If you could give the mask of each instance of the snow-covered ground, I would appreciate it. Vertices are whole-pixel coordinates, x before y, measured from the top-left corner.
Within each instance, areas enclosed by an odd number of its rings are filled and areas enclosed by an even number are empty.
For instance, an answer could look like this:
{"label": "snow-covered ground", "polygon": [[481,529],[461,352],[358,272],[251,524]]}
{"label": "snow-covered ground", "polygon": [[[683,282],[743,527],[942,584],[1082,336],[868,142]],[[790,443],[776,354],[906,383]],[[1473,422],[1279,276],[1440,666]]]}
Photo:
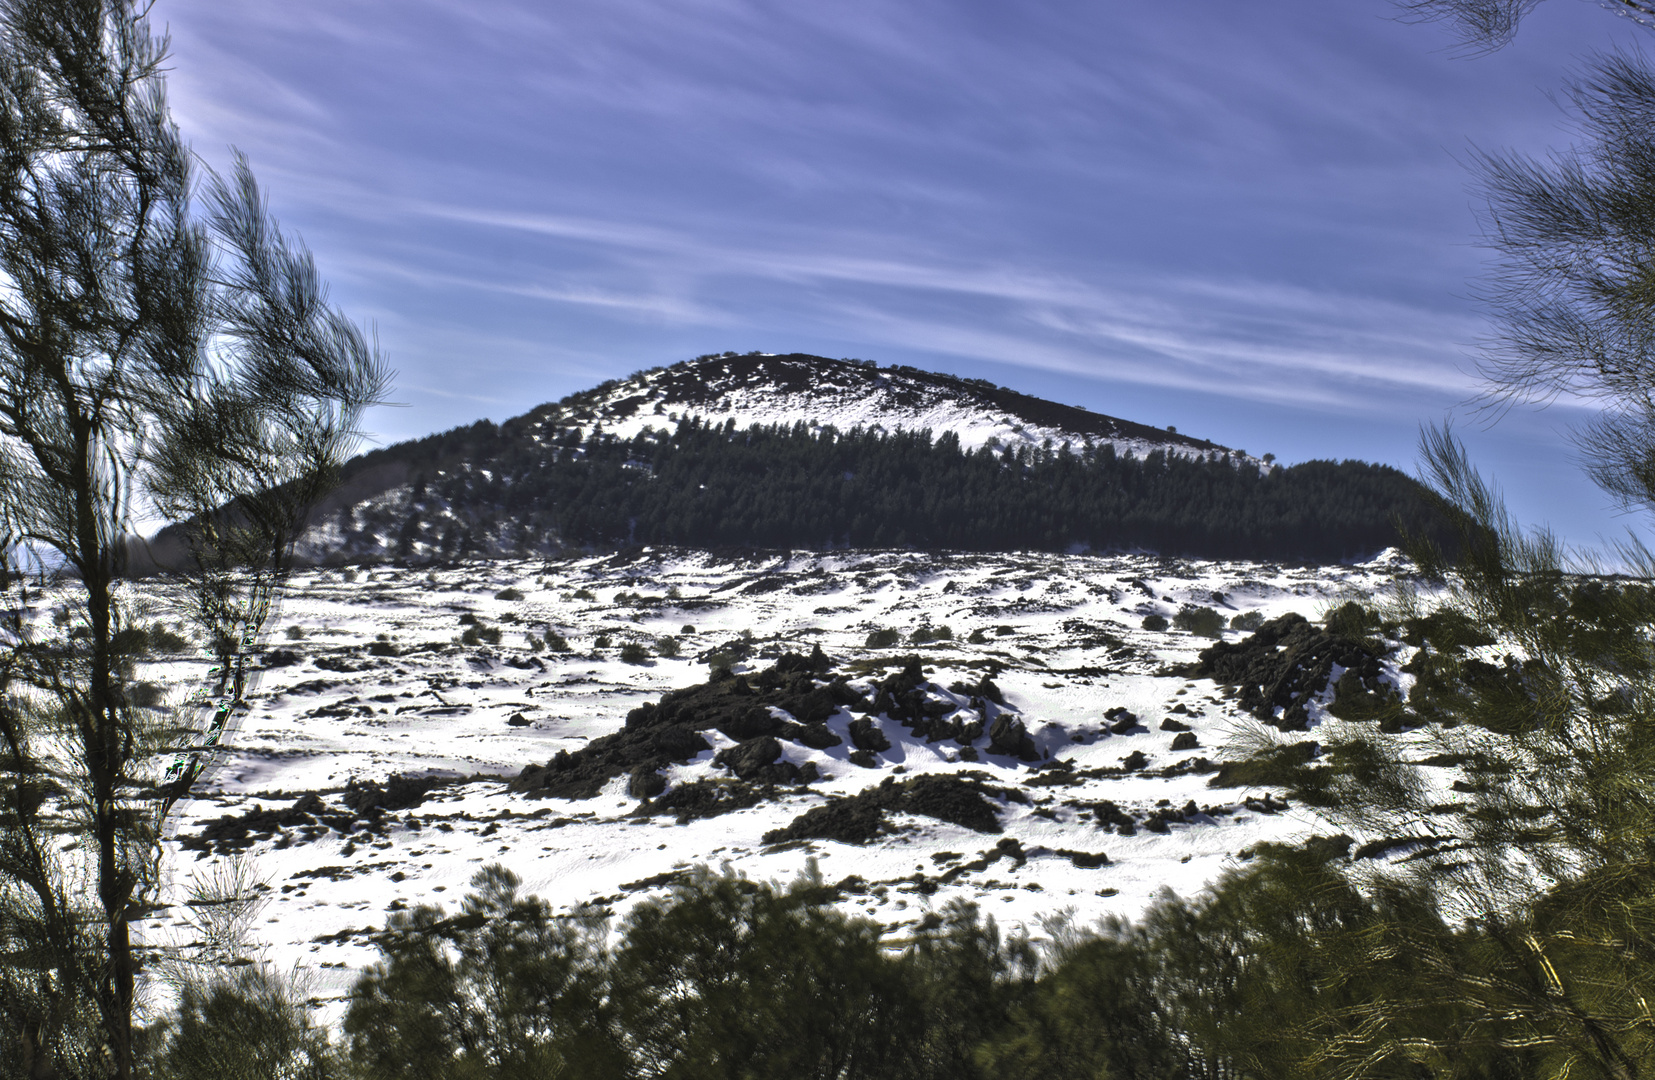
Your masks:
{"label": "snow-covered ground", "polygon": [[[1029,925],[1067,908],[1083,923],[1106,914],[1136,915],[1163,887],[1192,894],[1263,841],[1299,839],[1324,825],[1249,788],[1211,788],[1195,759],[1225,760],[1233,735],[1253,722],[1215,684],[1175,673],[1211,642],[1176,631],[1145,631],[1142,619],[1195,603],[1237,613],[1320,615],[1337,600],[1378,590],[1404,567],[1391,556],[1363,566],[1297,568],[1136,556],[821,554],[724,559],[704,553],[648,550],[627,557],[299,573],[272,626],[267,648],[292,651],[262,673],[248,713],[212,777],[179,809],[167,859],[170,896],[229,856],[237,830],[212,823],[228,818],[251,824],[246,852],[270,889],[256,932],[278,965],[306,968],[320,997],[335,1002],[375,954],[370,937],[393,910],[436,901],[454,907],[478,867],[500,861],[523,878],[525,889],[566,907],[593,901],[619,915],[692,863],[725,864],[756,879],[792,878],[813,858],[828,882],[849,881],[842,902],[896,931],[956,896],[972,900],[1002,923]],[[621,729],[628,710],[709,678],[706,656],[746,637],[752,654],[736,671],[759,672],[781,653],[821,650],[870,702],[875,683],[919,654],[936,702],[964,707],[968,696],[944,688],[991,676],[1035,743],[1037,761],[986,752],[990,739],[926,741],[888,718],[877,722],[891,744],[868,767],[851,762],[850,710],[825,722],[841,743],[818,750],[784,741],[786,760],[815,764],[822,778],[736,811],[679,824],[673,814],[640,815],[621,775],[590,799],[535,798],[506,788],[522,769]],[[977,832],[930,817],[889,814],[897,830],[860,846],[823,839],[766,846],[761,837],[835,795],[851,795],[886,779],[936,773],[968,775],[992,790],[1001,833]],[[321,815],[283,814],[311,793],[345,822],[346,785],[402,774],[450,777],[415,805],[343,834]],[[728,774],[712,757],[732,740],[708,729],[709,750],[666,772],[672,786]],[[138,931],[149,943],[175,942],[186,926],[176,906],[157,911]],[[948,627],[953,639],[870,649],[870,633]],[[170,660],[148,675],[186,689],[203,677],[194,660]],[[570,652],[531,651],[528,634],[561,633]],[[462,645],[459,637],[474,625],[500,630],[498,644]],[[1169,717],[1193,732],[1197,747],[1173,751]],[[632,640],[652,646],[646,663],[622,663],[620,648]],[[1142,723],[1117,735],[1105,714],[1124,707]],[[680,657],[652,655],[664,636],[675,638]],[[1142,768],[1121,768],[1134,751],[1145,756]]]}

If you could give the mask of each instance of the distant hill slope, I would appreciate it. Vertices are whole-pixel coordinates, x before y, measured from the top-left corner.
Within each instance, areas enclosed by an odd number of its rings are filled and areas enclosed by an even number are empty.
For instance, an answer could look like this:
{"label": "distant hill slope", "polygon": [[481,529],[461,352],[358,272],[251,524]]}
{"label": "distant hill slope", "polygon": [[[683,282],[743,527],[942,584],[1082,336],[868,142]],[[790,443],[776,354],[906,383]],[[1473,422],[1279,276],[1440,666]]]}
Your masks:
{"label": "distant hill slope", "polygon": [[[819,357],[723,354],[640,373],[548,404],[498,425],[487,421],[374,451],[349,463],[343,485],[317,509],[301,550],[307,561],[386,559],[414,562],[613,548],[639,544],[814,549],[847,547],[967,550],[1136,550],[1197,557],[1329,562],[1362,559],[1396,542],[1396,519],[1417,530],[1429,524],[1420,486],[1398,470],[1359,462],[1313,462],[1282,468],[1206,441],[1036,398],[977,380]],[[163,532],[154,547],[165,556],[169,537]]]}

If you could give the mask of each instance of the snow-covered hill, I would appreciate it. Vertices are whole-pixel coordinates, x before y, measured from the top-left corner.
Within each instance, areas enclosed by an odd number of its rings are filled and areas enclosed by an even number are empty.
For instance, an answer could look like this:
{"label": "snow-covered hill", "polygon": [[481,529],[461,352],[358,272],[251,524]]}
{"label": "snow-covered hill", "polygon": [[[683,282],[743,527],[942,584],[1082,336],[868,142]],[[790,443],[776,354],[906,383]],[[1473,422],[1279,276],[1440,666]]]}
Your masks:
{"label": "snow-covered hill", "polygon": [[[526,888],[566,908],[591,901],[619,915],[693,864],[726,865],[758,879],[793,877],[813,858],[846,904],[899,932],[929,909],[957,897],[975,901],[1000,921],[1037,928],[1040,918],[1071,908],[1079,920],[1139,912],[1159,890],[1196,891],[1263,841],[1301,839],[1324,825],[1267,788],[1224,783],[1232,737],[1253,724],[1238,699],[1210,680],[1181,673],[1210,640],[1142,624],[1195,604],[1234,617],[1318,616],[1341,597],[1374,591],[1403,568],[1394,558],[1354,567],[1301,568],[1134,557],[848,553],[723,560],[700,552],[645,549],[622,557],[300,573],[274,625],[258,690],[216,773],[179,812],[167,859],[170,904],[178,905],[189,882],[242,853],[268,884],[268,905],[255,925],[277,963],[307,969],[321,998],[337,1006],[391,911],[430,901],[456,904],[478,867],[500,861],[523,877]],[[776,739],[730,726],[703,728],[704,748],[684,747],[657,773],[643,767],[558,786],[603,755],[585,749],[604,737],[649,727],[648,703],[700,683],[727,663],[749,694],[777,684],[838,699],[808,725],[773,707],[748,717]],[[160,909],[138,932],[156,946],[188,934],[183,907]],[[158,661],[148,676],[186,689],[202,675],[193,659]],[[1321,723],[1330,691],[1305,697],[1309,724]],[[828,819],[860,806],[862,831]],[[568,769],[555,777],[539,770],[559,756]],[[1389,662],[1381,678],[1405,684]]]}
{"label": "snow-covered hill", "polygon": [[988,444],[1003,447],[1054,445],[1112,444],[1118,453],[1142,457],[1156,449],[1188,456],[1227,452],[1211,442],[1019,393],[987,382],[900,366],[880,367],[871,362],[796,354],[725,354],[702,357],[618,380],[535,411],[534,423],[601,424],[604,430],[627,439],[648,427],[667,431],[691,415],[720,424],[733,421],[739,430],[755,424],[831,426],[843,431],[858,427],[954,433],[967,451]]}

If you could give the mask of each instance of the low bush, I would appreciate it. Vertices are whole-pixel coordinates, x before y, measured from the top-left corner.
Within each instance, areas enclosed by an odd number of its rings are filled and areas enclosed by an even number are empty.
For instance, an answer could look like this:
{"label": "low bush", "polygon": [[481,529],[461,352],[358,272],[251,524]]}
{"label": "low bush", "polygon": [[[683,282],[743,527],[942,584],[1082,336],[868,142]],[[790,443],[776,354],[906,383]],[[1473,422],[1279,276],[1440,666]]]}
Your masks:
{"label": "low bush", "polygon": [[619,657],[624,663],[639,664],[644,663],[649,657],[649,650],[639,642],[627,642],[620,649]]}
{"label": "low bush", "polygon": [[1325,624],[1329,633],[1356,638],[1365,636],[1379,627],[1378,616],[1356,601],[1349,601],[1329,611],[1325,618]]}
{"label": "low bush", "polygon": [[902,635],[900,631],[893,629],[881,629],[871,632],[865,639],[865,648],[890,648],[902,644]]}
{"label": "low bush", "polygon": [[1143,629],[1157,632],[1164,631],[1168,628],[1168,620],[1163,616],[1159,614],[1152,614],[1144,618],[1141,625]]}
{"label": "low bush", "polygon": [[519,590],[513,587],[507,587],[500,590],[493,595],[496,600],[507,601],[520,601],[524,599],[524,594]]}
{"label": "low bush", "polygon": [[[191,645],[190,639],[173,631],[157,620],[147,632],[147,648],[154,653],[167,654],[187,651]],[[298,639],[290,632],[299,628],[291,627],[289,635],[290,639]],[[299,637],[303,636],[301,630]]]}
{"label": "low bush", "polygon": [[1199,636],[1213,638],[1219,637],[1225,625],[1225,620],[1217,610],[1202,606],[1185,606],[1173,616],[1172,625],[1177,629]]}

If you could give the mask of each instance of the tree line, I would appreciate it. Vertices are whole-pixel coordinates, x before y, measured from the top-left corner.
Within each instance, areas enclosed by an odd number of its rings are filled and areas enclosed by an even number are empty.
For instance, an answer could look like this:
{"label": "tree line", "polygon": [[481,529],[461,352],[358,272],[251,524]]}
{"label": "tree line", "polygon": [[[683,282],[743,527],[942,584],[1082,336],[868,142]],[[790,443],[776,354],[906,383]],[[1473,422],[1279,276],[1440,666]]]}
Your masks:
{"label": "tree line", "polygon": [[670,432],[649,430],[626,440],[592,428],[550,426],[532,440],[523,431],[480,424],[373,455],[406,462],[413,478],[409,497],[341,511],[339,521],[347,550],[428,559],[649,543],[697,547],[908,548],[931,550],[1144,550],[1191,557],[1327,562],[1364,558],[1400,541],[1400,529],[1429,533],[1433,519],[1419,484],[1394,468],[1353,461],[1318,461],[1263,470],[1254,462],[1223,455],[1187,456],[1156,449],[1141,457],[1117,453],[1112,443],[962,447],[955,433],[772,425],[739,429],[690,417]]}

